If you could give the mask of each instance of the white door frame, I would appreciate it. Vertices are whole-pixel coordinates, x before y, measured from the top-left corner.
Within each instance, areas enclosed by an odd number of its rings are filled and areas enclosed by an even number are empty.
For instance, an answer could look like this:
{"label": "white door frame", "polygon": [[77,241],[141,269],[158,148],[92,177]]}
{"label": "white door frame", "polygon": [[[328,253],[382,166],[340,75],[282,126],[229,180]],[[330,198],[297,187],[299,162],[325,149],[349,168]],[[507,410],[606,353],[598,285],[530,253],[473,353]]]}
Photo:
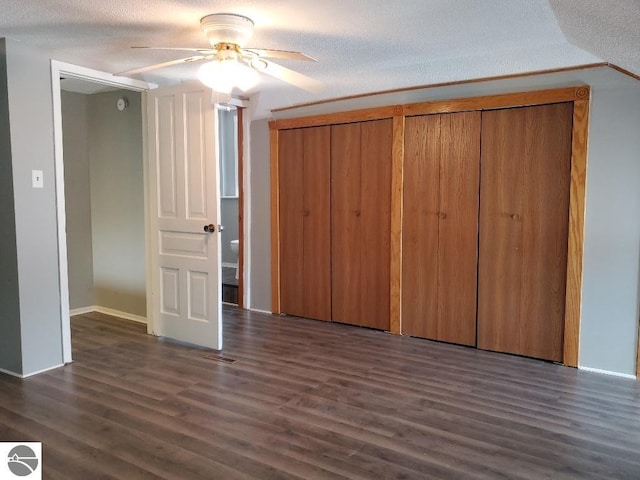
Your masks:
{"label": "white door frame", "polygon": [[[134,91],[141,92],[158,87],[155,84],[123,77],[117,77],[112,74],[58,61],[51,60],[51,74],[54,130],[54,154],[57,224],[59,273],[60,305],[63,363],[70,363],[72,359],[68,275],[64,175],[63,141],[60,76],[74,78]],[[148,200],[147,190],[148,190],[145,134],[143,139],[145,206],[145,237],[148,236],[148,216],[147,208]],[[147,314],[147,328],[149,332],[153,333],[153,317]],[[143,132],[146,132],[146,118],[143,94]],[[149,267],[147,262],[147,302],[149,302]]]}

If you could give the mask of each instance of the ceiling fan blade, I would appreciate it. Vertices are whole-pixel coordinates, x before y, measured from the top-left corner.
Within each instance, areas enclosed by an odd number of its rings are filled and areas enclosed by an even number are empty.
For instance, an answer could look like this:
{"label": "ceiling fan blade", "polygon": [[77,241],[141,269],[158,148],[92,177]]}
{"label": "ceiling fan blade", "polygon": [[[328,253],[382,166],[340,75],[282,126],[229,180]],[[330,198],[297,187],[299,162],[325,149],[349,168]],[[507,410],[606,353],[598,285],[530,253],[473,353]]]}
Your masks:
{"label": "ceiling fan blade", "polygon": [[294,51],[277,50],[269,49],[243,48],[242,50],[251,54],[255,54],[259,57],[270,58],[291,59],[295,60],[310,61],[316,62],[317,60],[310,56],[300,52]]}
{"label": "ceiling fan blade", "polygon": [[259,71],[291,84],[295,86],[313,93],[317,93],[323,89],[324,85],[320,82],[307,76],[293,70],[289,69],[271,61],[268,62],[264,61],[266,67],[257,70]]}
{"label": "ceiling fan blade", "polygon": [[166,47],[144,46],[133,46],[130,48],[135,49],[162,50],[186,51],[199,53],[205,55],[210,55],[216,53],[217,50],[210,48],[183,47]]}
{"label": "ceiling fan blade", "polygon": [[198,56],[194,56],[161,63],[146,66],[134,69],[129,70],[114,74],[117,76],[124,76],[136,74],[158,69],[166,67],[183,63],[187,63],[202,60],[208,57],[207,56],[199,55]]}

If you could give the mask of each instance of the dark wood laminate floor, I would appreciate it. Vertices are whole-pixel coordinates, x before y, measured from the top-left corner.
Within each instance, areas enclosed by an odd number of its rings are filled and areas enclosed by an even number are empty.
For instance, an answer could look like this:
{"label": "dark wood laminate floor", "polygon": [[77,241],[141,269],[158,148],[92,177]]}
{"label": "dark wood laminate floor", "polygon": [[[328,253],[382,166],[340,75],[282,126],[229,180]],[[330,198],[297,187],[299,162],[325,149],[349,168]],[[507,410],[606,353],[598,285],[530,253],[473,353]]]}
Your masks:
{"label": "dark wood laminate floor", "polygon": [[45,478],[59,479],[138,478],[192,479],[283,478],[399,478],[640,479],[640,382],[598,375],[547,363],[341,325],[245,312],[224,306],[224,356],[238,361],[228,364],[204,358],[209,353],[145,335],[143,326],[94,313],[72,319],[75,364],[24,380],[0,374],[0,439],[43,441]]}

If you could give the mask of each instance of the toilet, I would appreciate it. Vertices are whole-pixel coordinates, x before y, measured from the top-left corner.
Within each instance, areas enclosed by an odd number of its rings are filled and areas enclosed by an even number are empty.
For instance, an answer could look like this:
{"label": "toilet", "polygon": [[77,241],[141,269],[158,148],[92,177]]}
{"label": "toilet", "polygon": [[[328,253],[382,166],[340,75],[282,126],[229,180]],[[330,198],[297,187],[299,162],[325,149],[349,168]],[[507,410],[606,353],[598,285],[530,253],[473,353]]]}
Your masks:
{"label": "toilet", "polygon": [[236,257],[236,273],[235,277],[237,281],[238,277],[238,261],[239,245],[239,241],[240,240],[236,239],[235,240],[231,240],[230,243],[231,250],[234,254]]}

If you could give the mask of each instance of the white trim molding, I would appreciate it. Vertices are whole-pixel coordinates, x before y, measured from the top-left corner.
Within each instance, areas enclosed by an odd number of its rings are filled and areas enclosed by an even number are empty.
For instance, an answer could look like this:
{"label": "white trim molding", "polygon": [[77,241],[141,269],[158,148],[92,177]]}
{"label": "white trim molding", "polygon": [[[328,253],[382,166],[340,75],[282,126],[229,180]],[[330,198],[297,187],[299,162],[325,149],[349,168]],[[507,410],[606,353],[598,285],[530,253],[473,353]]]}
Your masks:
{"label": "white trim molding", "polygon": [[23,379],[26,378],[43,373],[65,366],[65,364],[59,364],[48,368],[33,372],[29,373],[25,375],[16,373],[16,372],[11,371],[0,368],[0,372],[3,373],[7,374],[11,376]]}
{"label": "white trim molding", "polygon": [[1,368],[0,369],[0,373],[2,373],[15,377],[20,378],[24,378],[21,374],[8,370]]}
{"label": "white trim molding", "polygon": [[[55,68],[67,78],[73,78],[130,90],[141,92],[159,87],[153,83],[142,81],[123,76],[119,76],[109,73],[55,60],[51,60],[52,70]],[[56,76],[59,82],[60,75]]]}
{"label": "white trim molding", "polygon": [[81,315],[89,313],[99,313],[112,316],[142,324],[147,324],[147,318],[142,316],[121,311],[105,307],[97,306],[90,306],[71,310],[70,312],[71,316],[77,315]]}
{"label": "white trim molding", "polygon": [[579,370],[594,373],[602,374],[612,376],[636,380],[634,379],[638,378],[634,375],[616,372],[600,369],[588,367],[580,366],[578,368]]}
{"label": "white trim molding", "polygon": [[82,315],[85,314],[95,312],[97,307],[95,306],[88,306],[86,307],[77,308],[69,310],[70,316]]}

